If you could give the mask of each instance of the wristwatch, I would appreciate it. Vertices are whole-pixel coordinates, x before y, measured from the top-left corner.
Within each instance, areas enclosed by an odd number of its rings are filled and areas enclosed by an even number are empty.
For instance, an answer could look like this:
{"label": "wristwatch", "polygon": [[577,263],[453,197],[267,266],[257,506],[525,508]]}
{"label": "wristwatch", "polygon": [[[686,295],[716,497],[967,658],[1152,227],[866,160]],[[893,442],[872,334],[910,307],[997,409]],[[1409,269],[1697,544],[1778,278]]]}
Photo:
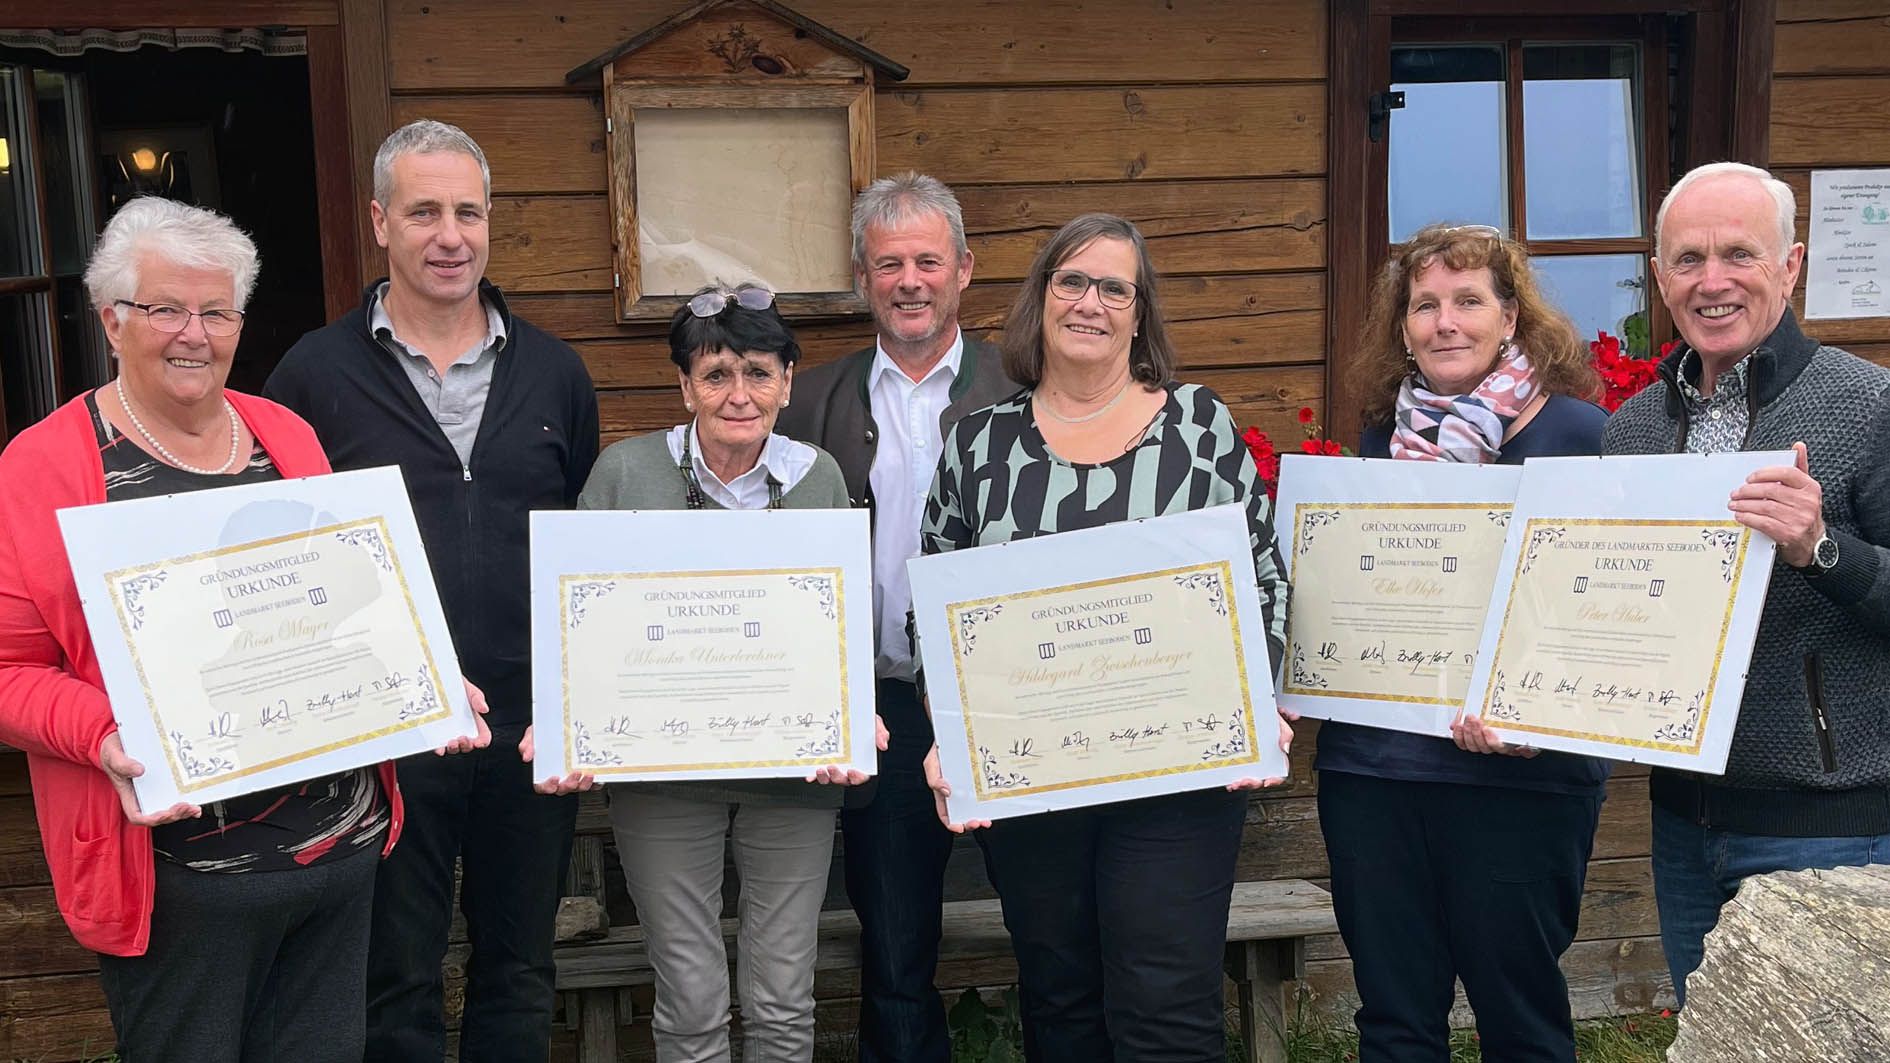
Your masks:
{"label": "wristwatch", "polygon": [[1816,577],[1824,574],[1835,568],[1839,560],[1839,546],[1826,531],[1814,545],[1811,562],[1803,570],[1806,575]]}

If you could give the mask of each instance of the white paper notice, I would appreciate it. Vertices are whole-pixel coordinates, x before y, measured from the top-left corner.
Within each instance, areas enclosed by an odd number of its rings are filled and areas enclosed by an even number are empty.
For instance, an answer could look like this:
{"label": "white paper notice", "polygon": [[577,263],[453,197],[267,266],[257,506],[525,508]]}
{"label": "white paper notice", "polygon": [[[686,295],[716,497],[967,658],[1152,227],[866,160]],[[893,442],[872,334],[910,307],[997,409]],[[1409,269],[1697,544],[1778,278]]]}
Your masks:
{"label": "white paper notice", "polygon": [[1890,317],[1890,169],[1820,170],[1811,174],[1811,198],[1807,256],[1806,319]]}

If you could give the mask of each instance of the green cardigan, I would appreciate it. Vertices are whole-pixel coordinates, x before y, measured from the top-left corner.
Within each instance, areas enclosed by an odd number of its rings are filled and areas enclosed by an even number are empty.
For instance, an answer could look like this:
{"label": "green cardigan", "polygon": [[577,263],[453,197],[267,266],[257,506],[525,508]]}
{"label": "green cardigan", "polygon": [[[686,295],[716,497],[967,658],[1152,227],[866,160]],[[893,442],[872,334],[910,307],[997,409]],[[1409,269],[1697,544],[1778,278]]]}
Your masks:
{"label": "green cardigan", "polygon": [[[687,508],[685,485],[667,445],[667,430],[620,441],[603,450],[576,502],[579,510],[681,510]],[[840,807],[845,787],[807,783],[797,779],[692,781],[688,782],[644,782],[612,785],[628,790],[702,802],[757,803],[823,808]],[[780,496],[782,509],[846,509],[851,504],[841,471],[831,455],[817,450],[816,461],[803,478]],[[705,509],[725,509],[713,498],[704,498]]]}

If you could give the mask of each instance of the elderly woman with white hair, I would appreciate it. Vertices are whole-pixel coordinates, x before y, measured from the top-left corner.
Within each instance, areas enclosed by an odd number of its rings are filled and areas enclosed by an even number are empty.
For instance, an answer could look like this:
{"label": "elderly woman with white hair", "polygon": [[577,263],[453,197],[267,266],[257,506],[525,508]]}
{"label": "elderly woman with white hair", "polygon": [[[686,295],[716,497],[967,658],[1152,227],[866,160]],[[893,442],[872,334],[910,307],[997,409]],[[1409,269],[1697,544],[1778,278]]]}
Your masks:
{"label": "elderly woman with white hair", "polygon": [[143,771],[121,743],[55,517],[59,508],[326,473],[330,467],[309,425],[276,403],[224,389],[259,266],[255,244],[227,218],[207,210],[154,197],[123,206],[105,228],[84,279],[118,363],[117,380],[76,398],[15,438],[0,457],[0,740],[26,751],[42,841],[61,913],[78,942],[99,953],[102,982],[123,1060],[359,1060],[364,1036],[365,959],[376,855],[391,848],[400,828],[400,804],[391,764],[355,770],[212,804],[142,810],[130,782]]}

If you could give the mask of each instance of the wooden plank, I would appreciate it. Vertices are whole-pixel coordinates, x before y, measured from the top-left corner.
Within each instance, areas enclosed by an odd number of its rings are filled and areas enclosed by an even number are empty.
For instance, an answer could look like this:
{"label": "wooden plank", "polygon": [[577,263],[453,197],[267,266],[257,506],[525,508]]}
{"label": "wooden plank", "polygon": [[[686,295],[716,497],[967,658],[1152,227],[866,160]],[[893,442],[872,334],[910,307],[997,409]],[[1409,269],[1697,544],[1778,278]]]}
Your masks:
{"label": "wooden plank", "polygon": [[1772,157],[1771,138],[1773,123],[1766,118],[1773,104],[1773,81],[1772,74],[1776,16],[1776,0],[1739,0],[1735,7],[1736,25],[1733,42],[1732,158],[1762,167]]}
{"label": "wooden plank", "polygon": [[[1569,984],[1572,1011],[1577,1021],[1626,1013],[1644,1013],[1674,1006],[1672,988],[1657,936],[1576,943],[1563,957],[1562,967]],[[1358,1003],[1349,960],[1308,961],[1305,985],[1311,992],[1312,1006],[1321,1014],[1336,1021],[1348,1022]],[[1451,1025],[1458,1028],[1474,1025],[1474,1016],[1460,990],[1451,1013]]]}
{"label": "wooden plank", "polygon": [[[980,279],[1020,278],[1043,243],[1060,226],[1078,214],[1097,210],[1124,215],[1141,227],[1162,272],[1254,271],[1319,268],[1325,264],[1326,215],[1324,182],[1311,178],[1041,185],[967,186],[958,190]],[[483,145],[492,164],[495,195],[606,192],[608,169],[601,105],[596,97],[518,96],[438,97],[397,98],[393,111],[398,122],[426,116],[459,125]],[[875,149],[882,154],[897,149],[883,127]],[[960,174],[940,174],[948,180],[961,180]],[[881,173],[898,168],[881,162]],[[1043,171],[1020,175],[1034,180]]]}
{"label": "wooden plank", "polygon": [[0,979],[34,975],[81,973],[95,971],[98,967],[96,954],[77,943],[59,914],[51,886],[30,886],[0,890],[0,940],[8,944],[0,953]]}
{"label": "wooden plank", "polygon": [[341,27],[315,27],[308,31],[308,68],[315,153],[315,178],[325,318],[333,321],[359,303],[365,282],[361,275],[362,256],[359,245],[361,220],[355,197],[356,180],[348,121],[347,39]]}
{"label": "wooden plank", "polygon": [[1773,70],[1775,75],[1812,74],[1890,74],[1890,10],[1879,0],[1779,0]]}
{"label": "wooden plank", "polygon": [[[1298,438],[1297,410],[1302,406],[1320,406],[1323,373],[1317,366],[1237,370],[1195,371],[1184,379],[1212,387],[1230,407],[1238,425],[1257,424],[1275,438]],[[679,391],[673,386],[664,388],[599,391],[599,402],[604,442],[670,427],[685,419]]]}
{"label": "wooden plank", "polygon": [[[968,188],[960,192],[966,215],[967,238],[976,259],[975,274],[979,281],[1020,280],[1047,236],[1075,215],[1095,209],[1122,214],[1142,228],[1158,270],[1178,294],[1172,276],[1184,273],[1243,273],[1316,269],[1324,264],[1325,215],[1322,181],[1283,180],[1048,187]],[[494,197],[490,276],[512,294],[611,290],[609,209],[604,196]],[[518,308],[546,328],[568,339],[655,335],[661,329],[618,325],[607,301],[522,301]],[[1297,294],[1290,300],[1303,309],[1314,304]],[[1316,360],[1314,344],[1298,360]]]}
{"label": "wooden plank", "polygon": [[1771,162],[1778,167],[1828,167],[1842,165],[1883,165],[1890,162],[1890,98],[1882,79],[1866,77],[1822,77],[1818,78],[1780,78],[1773,87],[1771,106]]}
{"label": "wooden plank", "polygon": [[1069,181],[1319,174],[1325,168],[1325,95],[1322,85],[1036,89],[898,90],[879,98],[879,153],[882,172],[915,168],[956,183],[1038,181],[1046,177]]}
{"label": "wooden plank", "polygon": [[[1227,932],[1228,941],[1271,940],[1330,933],[1335,929],[1329,895],[1322,889],[1302,880],[1239,882],[1234,888]],[[558,948],[558,988],[562,991],[648,983],[653,980],[640,927],[618,927],[603,941],[563,945]],[[945,908],[940,962],[977,960],[1010,955],[1011,944],[997,899],[955,902]],[[816,970],[857,969],[860,963],[858,919],[849,909],[822,913]],[[724,936],[732,940],[740,924],[729,918],[723,925]]]}
{"label": "wooden plank", "polygon": [[1132,220],[1143,233],[1158,271],[1165,277],[1174,273],[1247,272],[1320,268],[1326,264],[1327,221],[1325,183],[1319,179],[1288,179],[1197,182],[1153,182],[958,188],[978,279],[1021,279],[1041,247],[1058,228],[1081,213],[1097,211],[1117,214]]}
{"label": "wooden plank", "polygon": [[31,792],[30,777],[25,754],[9,747],[0,748],[0,797],[28,796]]}
{"label": "wooden plank", "polygon": [[611,245],[608,235],[608,211],[605,196],[565,196],[537,198],[495,197],[490,220],[491,256],[486,276],[507,292],[610,290],[612,286]]}
{"label": "wooden plank", "polygon": [[386,9],[383,0],[341,0],[342,30],[349,44],[346,57],[347,116],[353,180],[356,238],[362,283],[385,274],[384,255],[373,236],[369,205],[372,199],[372,162],[378,147],[393,128],[389,105]]}
{"label": "wooden plank", "polygon": [[55,1060],[90,1060],[108,1056],[116,1043],[98,979],[94,975],[61,975],[0,980],[0,1059]]}
{"label": "wooden plank", "polygon": [[[1081,82],[1099,77],[1160,82],[1321,79],[1326,65],[1324,5],[1317,0],[1295,0],[1239,5],[1213,0],[1176,0],[1160,4],[1057,0],[1022,8],[1012,0],[962,0],[958,3],[894,7],[872,0],[801,0],[796,10],[912,69],[908,84],[982,83],[1025,84]],[[680,5],[672,0],[563,0],[555,6],[510,3],[505,0],[390,0],[391,80],[396,91],[430,91],[461,86],[487,89],[560,88],[566,72],[667,17]],[[1082,47],[1071,47],[1070,32],[1083,26]]]}
{"label": "wooden plank", "polygon": [[132,30],[159,26],[169,28],[215,28],[257,26],[333,26],[339,21],[336,0],[204,0],[127,3],[122,0],[8,0],[4,17],[9,27],[28,28]]}
{"label": "wooden plank", "polygon": [[450,123],[463,129],[487,152],[495,195],[589,192],[602,194],[608,187],[608,153],[601,96],[509,96],[430,96],[396,97],[392,102],[392,121],[397,126],[423,117]]}
{"label": "wooden plank", "polygon": [[[1320,359],[1324,325],[1322,276],[1315,274],[1172,278],[1163,287],[1169,327],[1185,370],[1237,366],[1316,363]],[[676,369],[669,356],[666,334],[626,327],[610,338],[581,339],[582,333],[607,330],[581,324],[609,311],[608,295],[523,296],[513,304],[518,314],[572,341],[600,389],[673,387]],[[869,319],[796,325],[795,334],[803,349],[802,368],[824,364],[873,343],[875,329]],[[994,340],[1012,306],[1017,286],[1010,283],[977,284],[966,292],[959,320],[970,334]],[[546,322],[571,323],[575,331],[563,331]]]}
{"label": "wooden plank", "polygon": [[43,855],[38,827],[30,797],[0,797],[0,887],[42,885],[50,882],[50,873]]}

